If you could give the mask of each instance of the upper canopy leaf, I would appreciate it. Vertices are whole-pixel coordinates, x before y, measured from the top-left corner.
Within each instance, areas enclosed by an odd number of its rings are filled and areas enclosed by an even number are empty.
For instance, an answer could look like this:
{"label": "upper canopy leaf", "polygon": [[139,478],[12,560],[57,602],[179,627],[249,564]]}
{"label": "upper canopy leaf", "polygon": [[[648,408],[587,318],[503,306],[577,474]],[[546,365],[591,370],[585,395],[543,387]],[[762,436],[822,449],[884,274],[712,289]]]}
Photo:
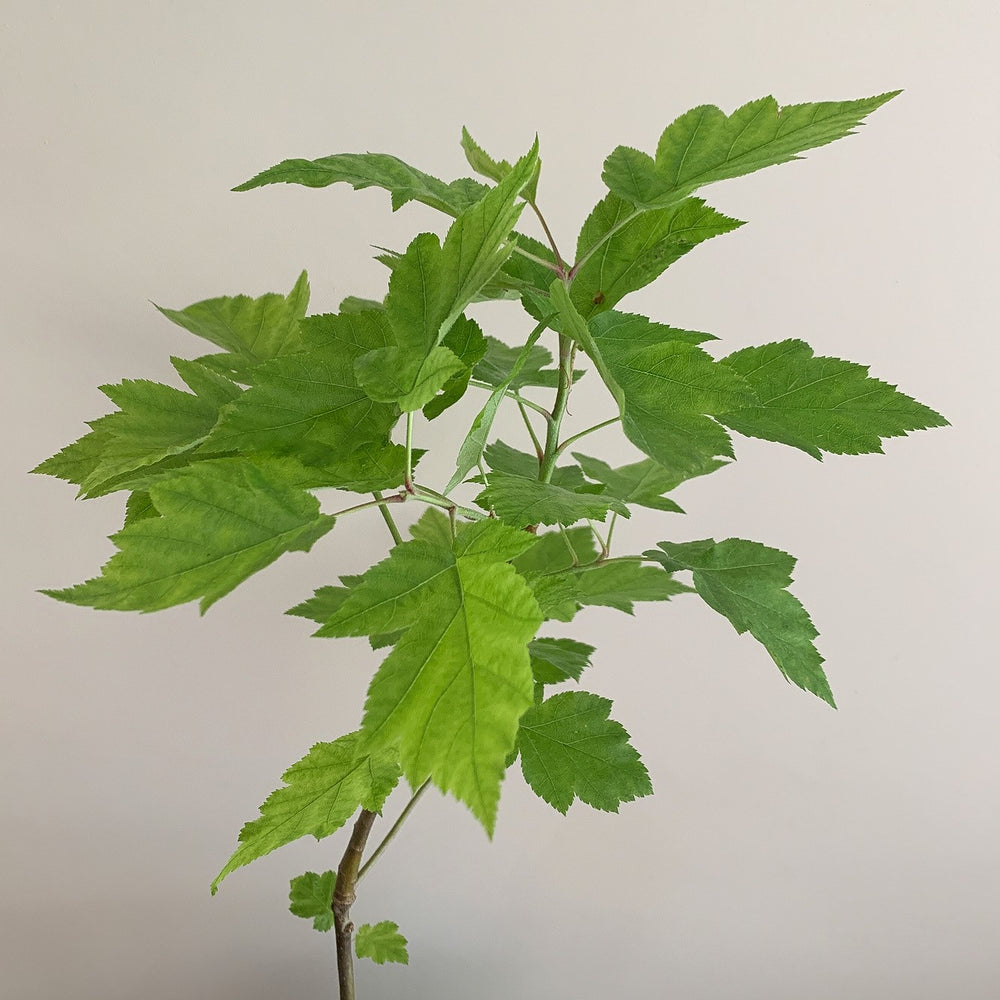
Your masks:
{"label": "upper canopy leaf", "polygon": [[344,825],[360,807],[378,813],[398,781],[401,772],[393,749],[375,749],[367,745],[361,733],[351,733],[331,742],[315,744],[306,756],[290,767],[282,776],[285,785],[271,794],[260,807],[260,817],[245,824],[239,835],[239,846],[211,884],[213,895],[226,876],[241,867],[298,838],[310,835],[318,840],[328,836]]}
{"label": "upper canopy leaf", "polygon": [[790,340],[740,350],[722,360],[745,380],[758,396],[755,404],[720,414],[718,420],[740,433],[797,447],[820,460],[823,451],[836,454],[856,454],[882,452],[881,439],[904,435],[909,431],[947,425],[944,417],[886,383],[868,376],[867,366],[828,357],[814,357],[812,347],[800,340]]}
{"label": "upper canopy leaf", "polygon": [[[434,234],[426,233],[414,238],[403,255],[394,261],[385,308],[395,339],[395,346],[365,360],[358,370],[359,382],[375,399],[397,403],[405,410],[419,409],[432,397],[415,392],[417,386],[428,379],[427,364],[440,373],[442,360],[428,361],[476,294],[496,274],[513,249],[510,235],[524,205],[516,202],[537,161],[537,141],[500,184],[461,214],[451,226],[442,246]],[[444,384],[444,379],[435,385],[434,392]]]}
{"label": "upper canopy leaf", "polygon": [[291,183],[314,187],[325,187],[337,182],[348,182],[357,190],[372,187],[380,187],[390,192],[394,212],[413,199],[455,217],[476,202],[487,190],[486,186],[468,177],[446,183],[407,164],[395,156],[380,153],[334,154],[317,160],[288,159],[258,174],[232,190],[243,191],[273,183]]}
{"label": "upper canopy leaf", "polygon": [[[469,132],[467,128],[463,126],[461,144],[467,160],[474,171],[497,182],[501,181],[514,169],[508,160],[496,160],[479,145]],[[526,185],[523,193],[526,201],[530,203],[534,201],[542,162],[538,160],[531,178]]]}
{"label": "upper canopy leaf", "polygon": [[191,332],[223,348],[245,362],[255,362],[294,352],[302,348],[298,324],[306,314],[310,293],[307,275],[304,270],[288,296],[270,293],[255,299],[242,295],[215,298],[198,302],[179,311],[156,306],[164,316]]}
{"label": "upper canopy leaf", "polygon": [[808,614],[797,598],[788,591],[796,559],[786,553],[759,543],[742,539],[728,539],[721,542],[705,539],[687,543],[658,542],[660,548],[646,553],[647,557],[659,559],[668,570],[691,569],[696,592],[715,610],[727,617],[740,634],[748,631],[763,644],[787,680],[836,707],[822,664],[823,659],[812,642],[818,634]]}
{"label": "upper canopy leaf", "polygon": [[[585,261],[576,274],[571,287],[571,298],[583,317],[587,318],[611,308],[628,294],[651,283],[673,263],[703,241],[739,228],[743,223],[717,212],[698,198],[687,198],[667,208],[637,213],[633,205],[610,192],[593,210],[581,229],[577,246],[577,259]],[[586,256],[601,240],[605,240],[593,254]]]}
{"label": "upper canopy leaf", "polygon": [[626,146],[618,146],[605,160],[603,179],[613,193],[637,206],[649,209],[671,206],[705,184],[746,174],[771,165],[800,158],[797,154],[854,133],[861,120],[900,92],[896,91],[860,100],[790,105],[780,108],[772,96],[752,101],[727,116],[719,108],[709,105],[696,107],[675,120],[662,134],[654,157]]}
{"label": "upper canopy leaf", "polygon": [[199,598],[202,612],[250,576],[290,550],[308,551],[314,542],[333,527],[334,517],[320,514],[317,499],[297,486],[288,484],[284,468],[276,463],[256,463],[242,457],[195,463],[189,468],[149,485],[150,502],[161,516],[134,520],[111,538],[119,550],[103,568],[101,576],[67,589],[43,592],[65,602],[104,609],[155,611]]}
{"label": "upper canopy leaf", "polygon": [[527,647],[543,619],[527,585],[508,562],[535,542],[532,535],[489,520],[465,526],[452,544],[429,540],[427,534],[394,547],[387,559],[367,570],[317,636],[380,635],[406,630],[376,674],[369,689],[362,728],[382,745],[398,744],[404,773],[414,788],[430,776],[441,789],[464,801],[492,834],[505,762],[514,744],[519,717],[532,701],[532,675]]}

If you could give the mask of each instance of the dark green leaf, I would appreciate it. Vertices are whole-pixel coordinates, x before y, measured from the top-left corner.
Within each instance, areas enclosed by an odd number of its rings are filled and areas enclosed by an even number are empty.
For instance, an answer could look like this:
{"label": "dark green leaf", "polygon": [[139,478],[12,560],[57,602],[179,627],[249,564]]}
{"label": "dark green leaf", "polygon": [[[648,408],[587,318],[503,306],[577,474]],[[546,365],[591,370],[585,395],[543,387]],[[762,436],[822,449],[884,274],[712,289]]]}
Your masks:
{"label": "dark green leaf", "polygon": [[541,524],[548,525],[560,524],[569,525],[581,520],[592,519],[602,521],[611,510],[625,517],[629,516],[628,508],[613,497],[586,492],[578,493],[550,483],[505,473],[494,472],[490,474],[487,487],[476,498],[476,503],[486,509],[492,509],[501,520],[516,527]]}
{"label": "dark green leaf", "polygon": [[656,566],[641,565],[638,561],[610,561],[604,564],[576,572],[576,601],[583,606],[608,606],[632,615],[634,602],[665,601],[679,594],[688,592],[692,589],[674,580],[669,573]]}
{"label": "dark green leaf", "polygon": [[687,543],[658,542],[660,551],[652,550],[646,556],[660,559],[668,570],[691,569],[696,591],[712,608],[729,619],[740,635],[748,631],[766,648],[786,679],[836,707],[822,665],[823,659],[812,642],[818,634],[808,614],[796,597],[788,591],[796,559],[786,553],[753,541],[730,539],[719,542],[706,539]]}
{"label": "dark green leaf", "polygon": [[584,669],[590,666],[590,658],[595,650],[591,645],[566,638],[537,638],[528,645],[535,682],[542,684],[559,684],[569,679],[578,680]]}
{"label": "dark green leaf", "polygon": [[596,809],[617,813],[620,804],[653,793],[649,775],[638,754],[629,742],[629,735],[621,725],[608,717],[612,706],[609,700],[584,692],[565,692],[551,697],[531,708],[522,717],[518,738],[522,769],[525,779],[537,795],[565,815],[576,797]]}
{"label": "dark green leaf", "polygon": [[[571,287],[571,297],[582,317],[587,318],[611,308],[628,294],[652,282],[673,263],[700,243],[715,236],[730,232],[744,224],[717,212],[700,199],[688,198],[667,208],[637,213],[633,205],[612,193],[607,195],[595,208],[584,224],[578,239],[577,258],[585,261],[576,274]],[[606,239],[592,255],[586,256],[602,239]]]}
{"label": "dark green leaf", "polygon": [[947,421],[939,414],[882,381],[869,376],[865,366],[829,357],[814,357],[812,347],[800,340],[788,340],[739,351],[722,360],[750,384],[758,398],[756,404],[720,414],[718,419],[732,429],[749,436],[784,443],[800,449],[820,460],[823,451],[836,454],[857,454],[882,452],[881,439],[904,435],[909,431],[947,425]]}

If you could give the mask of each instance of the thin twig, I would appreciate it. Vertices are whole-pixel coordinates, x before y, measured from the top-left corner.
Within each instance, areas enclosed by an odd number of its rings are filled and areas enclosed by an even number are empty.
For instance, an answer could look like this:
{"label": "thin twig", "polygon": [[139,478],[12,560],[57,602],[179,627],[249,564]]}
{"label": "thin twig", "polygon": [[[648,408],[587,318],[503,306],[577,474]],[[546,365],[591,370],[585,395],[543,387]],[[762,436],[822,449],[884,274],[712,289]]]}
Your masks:
{"label": "thin twig", "polygon": [[426,789],[432,784],[429,777],[413,794],[397,819],[386,835],[361,867],[357,876],[357,882],[360,882],[392,841]]}

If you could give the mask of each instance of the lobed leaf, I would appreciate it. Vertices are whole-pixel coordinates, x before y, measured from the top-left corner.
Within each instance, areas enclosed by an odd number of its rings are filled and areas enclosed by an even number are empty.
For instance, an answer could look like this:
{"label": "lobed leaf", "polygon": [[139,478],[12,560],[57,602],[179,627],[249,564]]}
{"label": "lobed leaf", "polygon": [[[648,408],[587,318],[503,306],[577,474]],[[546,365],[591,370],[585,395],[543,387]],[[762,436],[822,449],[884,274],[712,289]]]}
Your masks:
{"label": "lobed leaf", "polygon": [[360,958],[368,958],[380,965],[387,962],[408,964],[407,940],[399,931],[398,925],[391,921],[382,921],[374,925],[364,924],[358,927],[355,942],[356,955]]}
{"label": "lobed leaf", "polygon": [[641,208],[653,209],[671,206],[706,184],[746,174],[768,166],[800,158],[798,154],[851,134],[869,114],[898,94],[899,90],[860,100],[789,105],[780,108],[773,97],[765,97],[745,104],[728,116],[714,105],[699,106],[683,114],[662,132],[654,158],[633,148],[618,146],[606,159],[602,176],[611,192]]}
{"label": "lobed leaf", "polygon": [[314,930],[326,932],[334,927],[334,915],[332,909],[332,903],[336,880],[336,874],[333,870],[325,872],[321,875],[313,872],[307,872],[291,880],[289,896],[290,904],[289,909],[292,914],[307,919],[312,918]]}
{"label": "lobed leaf", "polygon": [[532,525],[569,525],[584,519],[603,520],[611,510],[625,517],[629,517],[628,508],[614,497],[588,492],[578,492],[550,483],[502,472],[492,472],[485,489],[475,498],[475,502],[485,509],[492,509],[500,520],[513,526],[522,528]]}
{"label": "lobed leaf", "polygon": [[533,639],[528,646],[534,679],[537,684],[559,684],[569,679],[579,680],[583,670],[590,666],[590,658],[595,650],[593,646],[567,638],[552,638],[547,637]]}
{"label": "lobed leaf", "polygon": [[100,576],[67,589],[42,591],[61,601],[103,609],[155,611],[200,598],[201,613],[250,576],[289,551],[306,551],[334,525],[334,517],[320,514],[318,500],[298,487],[287,483],[282,466],[238,457],[197,464],[172,476],[163,477],[149,487],[150,502],[161,515],[134,520],[111,538],[119,550],[103,568]]}
{"label": "lobed leaf", "polygon": [[564,815],[576,798],[598,810],[618,813],[620,804],[653,793],[649,775],[638,754],[629,742],[629,735],[620,724],[609,718],[612,702],[585,692],[565,692],[553,696],[528,710],[522,718],[518,736],[522,773],[534,792]]}
{"label": "lobed leaf", "polygon": [[948,425],[940,414],[898,391],[895,387],[869,376],[867,367],[835,358],[814,356],[812,348],[801,340],[790,340],[739,350],[721,361],[734,370],[756,392],[756,404],[720,414],[718,420],[739,433],[794,446],[821,460],[823,451],[836,454],[881,453],[881,439],[904,435],[910,431]]}
{"label": "lobed leaf", "polygon": [[283,786],[271,794],[260,807],[260,817],[245,824],[239,834],[239,846],[213,881],[210,889],[214,895],[222,881],[235,870],[301,837],[313,836],[318,840],[328,836],[344,825],[359,808],[380,813],[386,799],[398,782],[400,774],[398,758],[391,748],[375,748],[369,745],[360,732],[342,736],[335,741],[315,744],[306,755],[282,775]]}
{"label": "lobed leaf", "polygon": [[728,619],[740,635],[749,631],[766,649],[786,679],[836,707],[822,664],[823,659],[812,642],[818,634],[806,610],[788,589],[796,559],[782,551],[748,540],[731,538],[718,543],[710,539],[686,543],[659,542],[659,549],[646,553],[647,557],[659,559],[667,570],[688,569],[692,571],[695,589],[708,605]]}

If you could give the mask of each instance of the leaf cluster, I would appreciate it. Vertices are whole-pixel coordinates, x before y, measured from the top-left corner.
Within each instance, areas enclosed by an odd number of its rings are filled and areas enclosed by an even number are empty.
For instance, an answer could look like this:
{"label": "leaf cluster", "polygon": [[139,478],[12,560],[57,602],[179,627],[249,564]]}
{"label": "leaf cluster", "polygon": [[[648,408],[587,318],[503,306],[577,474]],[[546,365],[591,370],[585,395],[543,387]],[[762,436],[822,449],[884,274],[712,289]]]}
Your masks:
{"label": "leaf cluster", "polygon": [[[160,313],[213,347],[213,352],[172,361],[182,387],[139,379],[102,387],[116,410],[90,421],[88,432],[35,469],[76,484],[82,497],[125,494],[125,524],[111,539],[117,550],[94,579],[46,594],[75,605],[146,612],[198,600],[202,611],[287,552],[307,552],[342,520],[382,513],[394,544],[368,571],[325,585],[288,612],[317,623],[317,637],[364,637],[385,656],[373,674],[358,731],[311,748],[241,832],[238,847],[211,887],[241,866],[301,836],[327,837],[361,809],[378,813],[401,776],[414,789],[428,781],[465,804],[492,835],[503,777],[516,762],[538,797],[564,813],[576,799],[607,812],[652,792],[649,774],[607,699],[576,687],[596,652],[563,629],[589,606],[633,613],[635,605],[693,594],[761,644],[786,680],[834,705],[810,616],[791,590],[794,557],[751,539],[658,541],[642,552],[612,554],[614,526],[638,506],[667,514],[684,513],[673,494],[686,480],[715,472],[735,460],[734,433],[791,446],[815,457],[881,452],[883,440],[947,423],[939,414],[850,361],[818,355],[797,336],[724,354],[713,335],[674,327],[618,307],[702,243],[743,226],[694,194],[709,184],[787,161],[848,134],[894,94],[866,99],[780,107],[768,96],[727,115],[714,106],[697,107],[666,126],[652,154],[620,146],[607,157],[602,175],[609,191],[582,222],[572,261],[561,254],[538,207],[541,166],[537,140],[514,162],[492,157],[464,129],[461,144],[478,179],[441,180],[384,153],[285,160],[236,188],[241,191],[275,183],[384,189],[395,210],[415,200],[443,213],[446,231],[419,233],[405,248],[380,255],[390,274],[383,299],[346,298],[337,312],[308,315],[309,283],[303,272],[288,293],[216,298]],[[464,432],[448,484],[427,485],[416,474],[429,423],[477,392],[484,400],[459,418]],[[607,419],[568,436],[563,428],[571,392],[587,368],[607,388]],[[303,875],[292,884],[291,911],[328,930],[335,873]],[[483,330],[469,309],[489,299],[511,300],[527,315],[524,341],[510,346]],[[359,931],[358,955],[406,962],[405,941],[389,921]],[[570,448],[584,437],[614,426],[636,451],[623,465]],[[519,447],[492,435],[501,406],[519,411],[526,434]],[[406,539],[392,517],[399,504],[426,506]],[[332,490],[356,495],[344,509],[324,514],[317,495]],[[517,229],[531,215],[541,222],[543,241]]]}

